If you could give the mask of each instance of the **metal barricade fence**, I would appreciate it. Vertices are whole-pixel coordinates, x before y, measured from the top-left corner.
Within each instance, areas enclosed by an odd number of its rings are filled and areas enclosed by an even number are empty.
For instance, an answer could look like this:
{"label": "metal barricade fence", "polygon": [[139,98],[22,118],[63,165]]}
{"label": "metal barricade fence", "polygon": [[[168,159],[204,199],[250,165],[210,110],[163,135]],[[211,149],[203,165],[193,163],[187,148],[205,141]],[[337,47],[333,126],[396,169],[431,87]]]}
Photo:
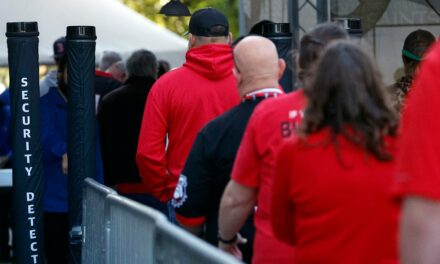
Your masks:
{"label": "metal barricade fence", "polygon": [[155,253],[155,263],[160,264],[182,264],[186,263],[197,264],[222,264],[227,263],[236,264],[241,263],[231,256],[217,249],[211,245],[197,238],[169,222],[160,222],[157,227],[154,253]]}
{"label": "metal barricade fence", "polygon": [[136,264],[141,263],[151,264],[206,263],[219,264],[227,263],[236,264],[241,263],[234,258],[199,239],[169,222],[163,214],[153,209],[124,197],[117,195],[113,190],[87,178],[84,187],[83,239],[82,264],[89,264],[101,263],[110,264]]}
{"label": "metal barricade fence", "polygon": [[111,194],[116,194],[116,192],[112,189],[100,184],[92,179],[88,178],[84,181],[83,206],[83,230],[82,263],[93,264],[103,264],[106,260],[106,254],[108,254],[109,230],[109,223],[107,218],[105,218],[105,209],[107,205],[107,196]]}
{"label": "metal barricade fence", "polygon": [[157,211],[141,204],[120,196],[110,195],[107,197],[109,204],[106,216],[109,217],[110,224],[109,262],[106,264],[115,264],[126,263],[135,264],[154,263],[154,242],[157,223],[167,221],[165,216]]}

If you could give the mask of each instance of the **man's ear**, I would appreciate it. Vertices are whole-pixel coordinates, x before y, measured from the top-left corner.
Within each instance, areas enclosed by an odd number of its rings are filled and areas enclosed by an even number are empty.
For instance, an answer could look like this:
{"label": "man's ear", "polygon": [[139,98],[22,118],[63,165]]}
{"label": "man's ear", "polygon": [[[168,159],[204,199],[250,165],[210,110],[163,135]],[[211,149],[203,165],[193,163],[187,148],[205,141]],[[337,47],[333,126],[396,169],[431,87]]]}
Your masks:
{"label": "man's ear", "polygon": [[190,49],[196,45],[196,41],[197,41],[195,37],[190,33],[188,35],[188,39],[189,49]]}
{"label": "man's ear", "polygon": [[229,41],[230,46],[233,42],[233,36],[232,32],[229,32],[229,36],[228,34],[229,40]]}
{"label": "man's ear", "polygon": [[233,67],[232,72],[233,70],[233,74],[237,81],[237,83],[239,83],[241,78],[241,74],[239,72],[236,67]]}
{"label": "man's ear", "polygon": [[284,60],[285,59],[280,58],[278,62],[278,79],[282,79],[281,78],[286,68],[286,64]]}

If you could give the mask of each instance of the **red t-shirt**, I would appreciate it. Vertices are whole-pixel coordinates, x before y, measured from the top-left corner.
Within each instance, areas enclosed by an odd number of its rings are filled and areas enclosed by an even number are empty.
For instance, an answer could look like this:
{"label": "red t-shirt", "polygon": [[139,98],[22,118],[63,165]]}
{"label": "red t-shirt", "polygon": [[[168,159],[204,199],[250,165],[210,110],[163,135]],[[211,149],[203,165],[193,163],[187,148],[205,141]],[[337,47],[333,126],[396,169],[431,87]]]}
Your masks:
{"label": "red t-shirt", "polygon": [[398,159],[397,184],[397,194],[400,196],[410,195],[421,196],[435,200],[440,201],[440,102],[440,42],[437,43],[424,59],[411,89],[405,105],[402,124],[401,153]]}
{"label": "red t-shirt", "polygon": [[[279,151],[275,166],[276,170],[274,178],[271,216],[274,233],[280,239],[296,246],[295,263],[352,263],[361,264],[398,263],[397,248],[397,234],[400,205],[393,199],[391,189],[394,181],[395,161],[382,162],[342,136],[337,136],[337,149],[331,139],[330,129],[325,129],[308,137],[306,142],[298,138],[283,143]],[[395,153],[395,139],[387,139],[390,153]]]}
{"label": "red t-shirt", "polygon": [[296,127],[302,118],[302,111],[305,105],[305,98],[302,90],[300,90],[277,98],[265,100],[257,106],[248,124],[236,157],[232,173],[232,179],[242,185],[253,188],[258,188],[258,196],[257,198],[258,208],[255,215],[255,221],[256,233],[254,241],[254,250],[253,263],[292,263],[294,251],[292,247],[276,239],[273,234],[270,223],[270,202],[273,171],[276,151],[283,138],[289,138],[293,136]]}
{"label": "red t-shirt", "polygon": [[136,161],[147,192],[163,202],[171,201],[180,174],[192,145],[199,130],[211,120],[236,105],[240,102],[236,81],[232,73],[233,63],[231,46],[224,44],[209,44],[190,49],[186,55],[186,62],[182,67],[168,72],[156,81],[148,96],[144,112],[141,130],[139,137]]}

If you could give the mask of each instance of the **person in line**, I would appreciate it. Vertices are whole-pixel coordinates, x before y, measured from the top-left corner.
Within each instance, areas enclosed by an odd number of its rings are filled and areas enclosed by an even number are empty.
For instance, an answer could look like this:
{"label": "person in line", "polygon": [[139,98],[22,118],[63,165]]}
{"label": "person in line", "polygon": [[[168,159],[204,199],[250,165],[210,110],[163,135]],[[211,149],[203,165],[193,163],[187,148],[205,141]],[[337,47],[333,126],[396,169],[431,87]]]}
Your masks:
{"label": "person in line", "polygon": [[99,66],[98,70],[104,72],[105,72],[112,66],[116,63],[122,61],[122,58],[120,54],[114,51],[110,51],[106,50],[107,51],[103,51],[102,54],[99,64]]}
{"label": "person in line", "polygon": [[[67,76],[67,56],[63,56],[58,67],[58,86],[50,88],[48,93],[40,98],[41,124],[41,133],[44,186],[44,195],[43,199],[44,213],[44,227],[45,246],[44,244],[46,259],[48,264],[57,263],[68,263],[69,232],[68,209],[68,178],[67,127],[67,107],[68,99]],[[99,147],[97,143],[96,158],[96,179],[101,182],[103,178],[101,157]]]}
{"label": "person in line", "polygon": [[[12,150],[10,142],[10,121],[11,115],[10,111],[9,88],[0,94],[0,169],[12,168]],[[12,196],[11,192],[0,192],[0,206],[2,213],[0,216],[0,262],[9,262],[12,260],[11,255],[11,248],[9,245],[10,236],[9,231],[10,226],[11,228]]]}
{"label": "person in line", "polygon": [[440,42],[437,42],[426,56],[421,65],[419,73],[416,75],[413,86],[407,100],[402,119],[402,134],[400,154],[398,158],[398,166],[395,191],[398,197],[403,199],[400,235],[400,252],[403,264],[429,264],[440,263],[440,173],[439,169],[440,159],[440,139],[438,135],[440,128],[438,116],[440,101],[439,79],[440,73]]}
{"label": "person in line", "polygon": [[159,78],[163,75],[169,71],[170,71],[171,67],[168,61],[164,60],[159,60],[158,63],[158,78]]}
{"label": "person in line", "polygon": [[[234,163],[231,179],[226,188],[221,201],[219,217],[219,235],[224,240],[230,240],[236,238],[234,243],[225,244],[220,242],[219,247],[224,250],[234,254],[239,251],[236,246],[240,241],[238,233],[249,214],[257,203],[257,208],[254,221],[256,230],[254,244],[253,263],[293,263],[294,253],[294,248],[276,239],[272,231],[270,223],[270,203],[272,180],[276,151],[281,142],[294,136],[296,128],[302,119],[302,111],[306,103],[302,88],[292,93],[276,98],[264,101],[256,107],[249,121]],[[332,41],[338,39],[345,39],[349,36],[342,27],[333,23],[326,23],[317,26],[302,37],[300,44],[300,48],[298,61],[299,65],[298,79],[303,83],[307,83],[312,68],[325,46]]]}
{"label": "person in line", "polygon": [[431,45],[435,42],[435,38],[433,34],[428,31],[419,29],[418,30],[411,32],[405,39],[402,51],[402,59],[404,67],[404,74],[391,88],[394,96],[395,104],[396,109],[400,111],[413,81],[413,78],[418,69],[420,63],[423,59],[425,53]]}
{"label": "person in line", "polygon": [[120,87],[123,83],[114,78],[112,74],[106,71],[116,63],[123,61],[119,53],[112,51],[103,51],[99,65],[99,66],[95,71],[95,80],[94,80],[96,103],[97,109],[101,100],[105,95],[114,90]]}
{"label": "person in line", "polygon": [[52,87],[56,87],[57,85],[57,74],[59,66],[59,64],[66,51],[66,41],[65,37],[59,37],[53,44],[53,58],[55,62],[57,68],[54,69],[50,71],[41,79],[39,83],[40,87],[40,97],[44,96],[49,90]]}
{"label": "person in line", "polygon": [[192,145],[199,130],[211,120],[239,103],[240,98],[236,89],[236,81],[232,73],[233,64],[232,51],[230,44],[231,38],[228,21],[224,14],[213,8],[204,8],[193,13],[189,23],[189,49],[186,54],[186,61],[183,66],[164,74],[154,85],[148,97],[143,117],[136,158],[141,177],[148,188],[147,193],[164,203],[172,199],[180,174]]}
{"label": "person in line", "polygon": [[126,69],[125,62],[121,60],[115,63],[106,70],[106,73],[110,73],[113,78],[121,83],[125,83],[125,82],[127,78],[127,73]]}
{"label": "person in line", "polygon": [[274,234],[279,239],[296,247],[294,263],[352,263],[363,264],[398,263],[397,246],[397,233],[400,205],[393,200],[391,190],[394,178],[397,148],[397,139],[398,115],[393,108],[389,94],[383,84],[379,71],[369,55],[352,42],[340,41],[329,45],[323,54],[309,83],[304,88],[308,103],[297,138],[283,142],[276,161],[271,207],[271,221]]}
{"label": "person in line", "polygon": [[[255,107],[265,99],[279,96],[284,93],[279,87],[278,81],[285,69],[285,64],[283,60],[278,58],[276,47],[269,39],[255,36],[250,36],[241,40],[234,48],[234,56],[235,66],[233,71],[238,83],[238,91],[242,99],[240,104],[208,123],[199,133],[186,162],[185,167],[180,177],[173,204],[176,209],[176,219],[182,227],[195,234],[202,237],[211,244],[218,245],[218,213],[221,196],[230,178],[233,163],[247,123]],[[249,217],[240,233],[248,239],[248,243],[241,247],[244,262],[250,263],[252,255],[252,246],[254,229],[253,217]]]}
{"label": "person in line", "polygon": [[9,88],[0,94],[0,169],[5,168],[12,168],[12,149],[10,139],[10,122],[11,118],[10,101],[10,92]]}
{"label": "person in line", "polygon": [[157,72],[157,61],[155,55],[151,52],[147,50],[137,50],[127,59],[127,65],[128,79],[124,85],[108,94],[102,99],[98,113],[98,120],[100,127],[100,135],[102,152],[104,165],[104,177],[106,185],[112,186],[122,195],[152,207],[168,214],[167,207],[153,199],[146,192],[147,188],[140,178],[138,169],[135,162],[135,158],[145,103],[151,88],[156,80]]}

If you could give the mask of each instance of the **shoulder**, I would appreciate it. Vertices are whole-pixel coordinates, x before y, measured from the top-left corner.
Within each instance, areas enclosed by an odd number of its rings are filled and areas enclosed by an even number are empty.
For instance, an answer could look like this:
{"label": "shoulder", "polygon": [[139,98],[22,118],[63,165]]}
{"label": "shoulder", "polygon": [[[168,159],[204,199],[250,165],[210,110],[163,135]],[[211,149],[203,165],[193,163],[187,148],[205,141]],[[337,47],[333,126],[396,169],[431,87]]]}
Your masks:
{"label": "shoulder", "polygon": [[9,104],[10,100],[10,90],[9,88],[4,91],[5,92],[0,93],[0,101],[4,102],[5,104]]}
{"label": "shoulder", "polygon": [[126,92],[126,86],[124,85],[119,87],[114,90],[111,91],[103,97],[101,103],[106,103],[111,102],[118,99],[119,97],[124,95]]}
{"label": "shoulder", "polygon": [[56,87],[51,87],[53,88],[50,88],[49,92],[40,98],[40,106],[42,114],[42,116],[50,115],[55,113],[59,111],[67,111],[67,103],[60,93]]}
{"label": "shoulder", "polygon": [[178,82],[178,80],[184,76],[188,70],[185,67],[181,66],[180,67],[173,69],[164,74],[156,81],[154,86],[157,86],[157,84],[161,85],[165,84]]}
{"label": "shoulder", "polygon": [[240,112],[239,107],[239,105],[238,105],[210,121],[200,130],[199,134],[207,138],[212,138],[224,133],[226,131],[231,127],[234,120],[234,117]]}
{"label": "shoulder", "polygon": [[100,74],[95,74],[94,83],[95,81],[95,89],[98,88],[98,89],[101,88],[106,87],[104,88],[114,89],[119,87],[123,84],[118,81],[106,75]]}
{"label": "shoulder", "polygon": [[288,108],[291,110],[298,110],[303,109],[306,105],[306,100],[307,102],[303,89],[300,89],[293,92],[286,94],[283,96],[273,99],[275,100],[274,105],[275,103]]}
{"label": "shoulder", "polygon": [[164,100],[166,101],[177,92],[179,94],[175,96],[177,97],[181,96],[186,93],[187,93],[190,82],[188,82],[189,74],[193,74],[183,67],[179,67],[179,68],[171,70],[160,77],[153,85],[148,95],[148,100]]}
{"label": "shoulder", "polygon": [[266,99],[257,106],[254,113],[264,113],[269,114],[273,112],[278,112],[283,109],[287,110],[291,110],[295,109],[299,110],[304,108],[306,101],[303,90],[302,89],[274,98]]}
{"label": "shoulder", "polygon": [[46,94],[40,98],[40,107],[47,107],[50,103],[52,101],[48,96],[48,94]]}
{"label": "shoulder", "polygon": [[57,88],[55,87],[51,87],[47,93],[40,98],[40,101],[42,105],[47,104],[51,104],[56,102],[58,98],[58,97],[62,97],[58,94]]}
{"label": "shoulder", "polygon": [[209,129],[213,128],[214,129],[220,127],[224,125],[230,121],[234,116],[240,112],[240,105],[237,105],[209,122],[205,127]]}
{"label": "shoulder", "polygon": [[55,81],[56,83],[57,75],[57,70],[53,70],[49,71],[41,80],[40,83],[43,83],[44,85],[48,85],[48,84],[53,82]]}
{"label": "shoulder", "polygon": [[263,122],[266,120],[273,120],[274,115],[279,115],[280,109],[280,103],[279,105],[280,99],[285,96],[281,96],[283,97],[265,99],[260,103],[256,106],[250,118],[250,122],[251,126],[256,123]]}
{"label": "shoulder", "polygon": [[155,94],[163,94],[170,90],[170,85],[179,84],[181,85],[182,83],[181,79],[184,74],[184,70],[183,67],[178,67],[180,68],[174,69],[169,71],[163,75],[158,79],[155,82],[151,88],[149,97],[151,96],[153,97],[157,95]]}
{"label": "shoulder", "polygon": [[225,113],[210,121],[200,130],[199,135],[205,138],[210,138],[215,137],[223,132],[228,125],[229,124],[228,120],[230,120],[230,113],[228,114],[229,111]]}

